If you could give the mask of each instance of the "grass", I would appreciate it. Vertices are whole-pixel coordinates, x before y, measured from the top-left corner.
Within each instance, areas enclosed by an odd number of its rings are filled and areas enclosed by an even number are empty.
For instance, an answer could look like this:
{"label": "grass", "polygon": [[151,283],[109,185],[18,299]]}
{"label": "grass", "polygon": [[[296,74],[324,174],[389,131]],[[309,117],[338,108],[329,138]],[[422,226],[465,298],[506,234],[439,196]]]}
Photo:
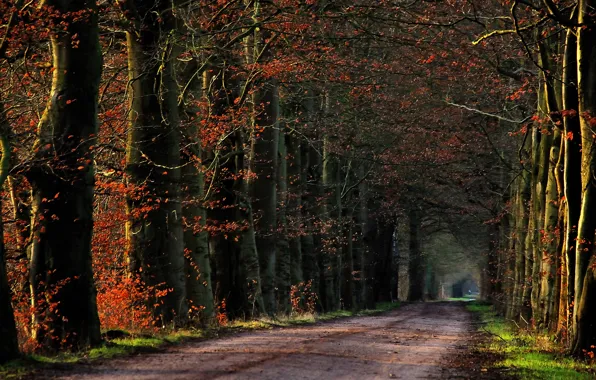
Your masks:
{"label": "grass", "polygon": [[153,336],[145,336],[141,337],[133,335],[110,340],[98,347],[86,351],[70,353],[61,353],[53,356],[35,355],[28,355],[0,366],[0,379],[17,379],[22,377],[34,370],[54,365],[79,363],[124,356],[142,352],[153,352],[161,350],[168,346],[178,344],[191,340],[207,339],[240,331],[257,330],[312,324],[321,321],[328,321],[340,318],[359,316],[365,316],[378,314],[398,308],[400,303],[387,303],[377,303],[375,310],[361,310],[356,312],[344,310],[321,314],[306,314],[271,317],[265,317],[249,320],[232,320],[225,326],[203,329],[187,329],[177,330]]}
{"label": "grass", "polygon": [[450,298],[446,299],[449,301],[456,301],[454,302],[460,301],[467,302],[474,301],[478,298],[474,296],[468,296],[470,297],[466,297]]}
{"label": "grass", "polygon": [[468,310],[478,314],[481,322],[481,330],[491,335],[490,341],[484,344],[480,349],[488,352],[502,355],[504,359],[495,366],[509,369],[516,375],[522,379],[594,379],[594,367],[585,362],[576,360],[563,354],[561,350],[549,336],[519,330],[510,324],[497,314],[490,305],[479,302],[472,302],[466,306]]}

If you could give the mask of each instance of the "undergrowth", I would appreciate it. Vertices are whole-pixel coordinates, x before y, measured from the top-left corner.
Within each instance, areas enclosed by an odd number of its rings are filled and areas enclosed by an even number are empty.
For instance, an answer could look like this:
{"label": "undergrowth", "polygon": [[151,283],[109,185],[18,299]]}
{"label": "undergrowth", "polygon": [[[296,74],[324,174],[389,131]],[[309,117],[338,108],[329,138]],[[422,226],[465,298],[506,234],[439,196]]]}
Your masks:
{"label": "undergrowth", "polygon": [[304,313],[244,320],[234,320],[227,322],[225,326],[217,326],[204,329],[182,329],[165,331],[161,333],[149,336],[136,336],[125,332],[121,332],[124,336],[120,338],[110,339],[100,346],[86,351],[70,353],[61,353],[53,356],[37,355],[27,355],[0,366],[0,379],[17,379],[35,370],[54,365],[79,363],[124,356],[142,352],[153,352],[161,350],[168,346],[182,343],[187,341],[207,339],[240,331],[258,330],[302,325],[348,317],[373,315],[396,309],[400,303],[377,303],[375,310],[361,310],[356,312],[345,310],[336,311],[322,314],[314,313]]}
{"label": "undergrowth", "polygon": [[551,337],[535,332],[518,329],[496,313],[491,305],[480,302],[470,302],[466,307],[471,311],[478,314],[480,321],[480,330],[488,333],[491,337],[489,341],[480,347],[481,350],[501,355],[505,358],[501,362],[497,362],[496,366],[506,369],[522,379],[595,379],[595,367],[583,361],[579,361],[565,355],[563,349],[555,343]]}

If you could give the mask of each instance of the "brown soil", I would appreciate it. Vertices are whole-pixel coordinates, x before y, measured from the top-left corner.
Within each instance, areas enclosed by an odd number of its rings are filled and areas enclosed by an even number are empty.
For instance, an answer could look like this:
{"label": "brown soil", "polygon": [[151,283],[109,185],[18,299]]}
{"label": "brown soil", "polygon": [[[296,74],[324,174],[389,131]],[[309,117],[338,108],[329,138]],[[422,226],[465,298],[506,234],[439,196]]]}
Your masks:
{"label": "brown soil", "polygon": [[300,327],[284,328],[243,333],[214,340],[190,343],[170,348],[162,352],[106,361],[102,363],[75,366],[71,369],[46,371],[35,374],[34,378],[87,379],[156,379],[163,380],[186,379],[381,379],[394,378],[411,379],[456,378],[493,378],[490,371],[482,367],[487,361],[474,355],[473,346],[481,338],[472,324],[472,316],[465,309],[462,303],[433,302],[427,303],[408,304],[396,310],[378,316],[358,317]]}

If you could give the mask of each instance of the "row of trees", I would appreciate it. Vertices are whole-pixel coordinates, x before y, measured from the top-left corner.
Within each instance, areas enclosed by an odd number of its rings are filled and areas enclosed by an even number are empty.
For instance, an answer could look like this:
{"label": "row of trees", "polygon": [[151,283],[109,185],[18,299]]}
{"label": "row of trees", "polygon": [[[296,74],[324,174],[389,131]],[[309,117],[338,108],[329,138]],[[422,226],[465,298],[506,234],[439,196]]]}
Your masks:
{"label": "row of trees", "polygon": [[544,1],[539,4],[533,2],[515,1],[507,16],[511,21],[511,29],[496,29],[481,37],[478,41],[502,33],[515,33],[523,43],[530,59],[524,68],[538,71],[536,100],[537,110],[532,123],[522,128],[519,155],[521,169],[512,178],[506,199],[510,207],[501,222],[498,243],[491,258],[492,294],[507,317],[529,326],[552,331],[577,355],[590,351],[596,342],[595,276],[594,236],[596,215],[594,211],[594,130],[596,109],[594,43],[596,39],[596,25],[594,15],[594,1]]}

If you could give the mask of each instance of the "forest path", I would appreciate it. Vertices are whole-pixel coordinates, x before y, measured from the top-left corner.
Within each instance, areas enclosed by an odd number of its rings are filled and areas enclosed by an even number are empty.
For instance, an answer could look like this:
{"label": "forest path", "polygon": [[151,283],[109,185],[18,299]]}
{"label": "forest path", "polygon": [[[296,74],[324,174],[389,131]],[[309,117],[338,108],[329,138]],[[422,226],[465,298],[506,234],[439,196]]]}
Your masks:
{"label": "forest path", "polygon": [[380,379],[395,378],[410,379],[449,378],[453,376],[453,369],[444,368],[451,359],[467,349],[473,335],[472,318],[462,303],[433,302],[409,304],[383,315],[350,318],[304,326],[243,333],[214,340],[190,343],[175,347],[162,352],[106,361],[102,363],[74,367],[72,371],[53,374],[49,377],[67,379],[157,379],[162,380],[185,379]]}

